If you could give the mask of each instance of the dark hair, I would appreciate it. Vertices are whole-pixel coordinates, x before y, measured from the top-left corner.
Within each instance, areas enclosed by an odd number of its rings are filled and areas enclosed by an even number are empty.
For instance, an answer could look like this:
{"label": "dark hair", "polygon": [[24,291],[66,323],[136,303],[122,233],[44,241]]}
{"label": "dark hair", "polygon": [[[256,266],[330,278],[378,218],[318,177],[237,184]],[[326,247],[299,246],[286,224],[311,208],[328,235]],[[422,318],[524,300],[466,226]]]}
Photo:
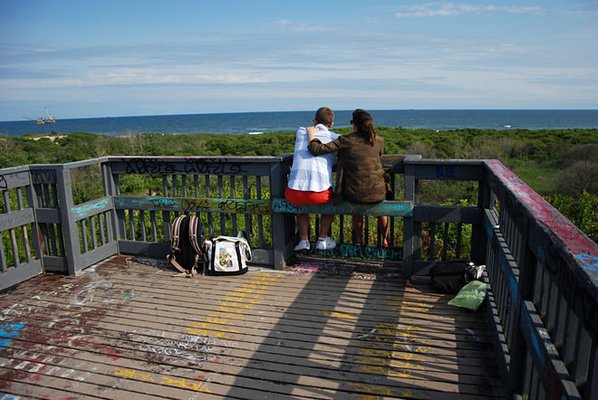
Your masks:
{"label": "dark hair", "polygon": [[331,127],[334,121],[334,113],[332,109],[328,107],[322,107],[317,110],[315,117],[316,122],[324,125],[328,127]]}
{"label": "dark hair", "polygon": [[355,125],[357,132],[364,136],[367,142],[371,145],[375,144],[376,138],[376,134],[372,117],[367,111],[360,109],[356,109],[352,114],[352,118],[351,123]]}

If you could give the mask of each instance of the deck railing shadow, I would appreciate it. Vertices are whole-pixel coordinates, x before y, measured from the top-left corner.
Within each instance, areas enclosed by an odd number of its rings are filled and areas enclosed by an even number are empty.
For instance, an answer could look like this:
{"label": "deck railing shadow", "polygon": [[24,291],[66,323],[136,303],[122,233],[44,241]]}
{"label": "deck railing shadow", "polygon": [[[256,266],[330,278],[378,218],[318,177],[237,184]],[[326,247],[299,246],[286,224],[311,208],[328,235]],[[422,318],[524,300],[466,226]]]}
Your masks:
{"label": "deck railing shadow", "polygon": [[[403,277],[425,276],[435,261],[448,258],[466,258],[487,266],[487,280],[490,286],[488,314],[495,331],[495,342],[507,393],[528,398],[592,398],[598,396],[598,246],[497,160],[428,160],[415,157],[390,156],[384,161],[391,178],[395,200],[386,204],[396,211],[390,232]],[[201,217],[208,235],[235,234],[239,229],[248,232],[256,264],[282,270],[294,261],[295,228],[293,212],[274,212],[273,205],[283,197],[292,155],[275,157],[107,157],[66,164],[32,165],[0,170],[0,190],[2,194],[0,213],[0,291],[42,272],[54,272],[74,275],[114,254],[141,255],[163,259],[169,247],[170,223],[179,213],[195,213]],[[474,202],[466,205],[426,204],[425,191],[427,181],[471,182],[475,187]],[[340,248],[352,248],[346,214],[370,211],[349,209],[336,213],[343,214],[336,231]],[[366,228],[373,250],[379,238],[373,222]],[[93,198],[82,197],[81,184],[96,188]],[[326,256],[344,258],[346,254],[334,253]],[[359,259],[364,254],[353,250],[352,255]]]}

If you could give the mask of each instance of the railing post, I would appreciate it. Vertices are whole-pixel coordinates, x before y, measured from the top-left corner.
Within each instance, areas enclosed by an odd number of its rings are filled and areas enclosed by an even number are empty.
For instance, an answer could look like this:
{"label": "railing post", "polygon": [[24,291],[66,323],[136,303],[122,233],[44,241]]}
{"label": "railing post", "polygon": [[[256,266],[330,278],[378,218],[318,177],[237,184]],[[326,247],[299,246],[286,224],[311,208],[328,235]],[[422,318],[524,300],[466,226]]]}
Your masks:
{"label": "railing post", "polygon": [[[415,258],[418,258],[421,251],[421,230],[420,225],[416,225],[413,215],[410,217],[404,217],[403,232],[403,249],[402,274],[404,278],[409,278],[413,273],[413,263]],[[405,181],[405,201],[411,201],[415,209],[417,204],[419,192],[419,183],[416,179],[416,173],[415,175],[416,165],[405,163],[404,177]],[[422,159],[421,155],[406,155],[404,162],[413,161]]]}
{"label": "railing post", "polygon": [[[272,235],[273,257],[273,263],[274,269],[281,270],[286,267],[286,260],[292,256],[292,250],[289,245],[294,240],[289,236],[290,227],[294,226],[293,221],[289,214],[281,213],[272,213]],[[271,166],[270,171],[270,195],[271,199],[284,197],[284,192],[286,185],[286,175],[288,172],[282,160]]]}
{"label": "railing post", "polygon": [[[479,224],[472,225],[471,253],[471,260],[478,265],[484,264],[486,259],[487,249],[487,238],[486,231],[483,226],[483,221]],[[483,165],[479,167],[484,170],[482,181],[481,179],[478,184],[478,194],[477,207],[483,209],[490,209],[492,201],[491,200],[492,195],[488,181],[488,173]]]}
{"label": "railing post", "polygon": [[[116,184],[112,172],[111,164],[108,162],[101,162],[101,170],[104,188],[104,195],[113,198],[117,195],[116,188]],[[111,221],[109,222],[108,231],[109,236],[108,238],[108,242],[115,241],[118,243],[118,224],[117,213],[112,200],[111,200],[112,208],[110,215]]]}
{"label": "railing post", "polygon": [[72,191],[71,170],[61,167],[57,172],[57,187],[59,203],[59,211],[61,219],[62,231],[64,241],[65,263],[67,268],[66,272],[70,275],[75,275],[77,271],[77,267],[80,256],[79,239],[78,230],[74,216],[71,212],[73,205]]}
{"label": "railing post", "polygon": [[36,211],[39,207],[38,199],[35,193],[35,189],[30,167],[28,167],[29,171],[29,183],[26,189],[26,196],[29,206],[33,211],[35,219],[34,223],[32,225],[32,240],[34,247],[36,255],[39,259],[43,270],[45,270],[44,261],[44,253],[43,249],[45,248],[44,237],[41,232],[40,226],[39,225]]}

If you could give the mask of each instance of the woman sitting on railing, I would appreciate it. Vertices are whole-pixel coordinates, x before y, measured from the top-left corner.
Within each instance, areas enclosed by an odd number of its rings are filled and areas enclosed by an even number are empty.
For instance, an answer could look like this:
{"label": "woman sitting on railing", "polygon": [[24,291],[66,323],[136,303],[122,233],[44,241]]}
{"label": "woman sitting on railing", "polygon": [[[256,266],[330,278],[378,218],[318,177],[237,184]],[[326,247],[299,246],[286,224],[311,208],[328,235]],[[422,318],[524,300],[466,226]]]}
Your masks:
{"label": "woman sitting on railing", "polygon": [[[356,204],[376,204],[385,200],[387,189],[381,157],[384,151],[384,139],[376,135],[373,120],[369,113],[361,109],[357,109],[353,112],[351,122],[353,130],[351,134],[338,137],[337,139],[325,144],[315,137],[317,131],[316,127],[307,128],[309,136],[309,150],[315,155],[325,154],[338,151],[335,203],[345,201]],[[363,217],[354,215],[352,219],[354,236],[356,245],[363,245]],[[378,219],[378,228],[382,236],[382,246],[388,247],[388,217],[381,215]]]}

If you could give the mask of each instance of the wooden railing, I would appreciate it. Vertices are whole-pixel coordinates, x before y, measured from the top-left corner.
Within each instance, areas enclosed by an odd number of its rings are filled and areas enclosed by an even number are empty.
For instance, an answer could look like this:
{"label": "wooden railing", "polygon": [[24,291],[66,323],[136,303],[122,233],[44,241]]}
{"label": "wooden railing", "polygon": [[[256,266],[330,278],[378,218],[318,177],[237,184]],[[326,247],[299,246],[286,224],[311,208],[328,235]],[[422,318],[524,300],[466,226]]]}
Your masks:
{"label": "wooden railing", "polygon": [[[392,190],[391,199],[376,208],[343,206],[302,210],[338,214],[332,232],[339,245],[335,251],[324,251],[319,256],[400,261],[401,271],[406,278],[424,276],[435,261],[462,257],[487,266],[488,312],[495,330],[497,353],[509,398],[596,398],[598,394],[598,246],[497,160],[427,160],[417,156],[388,156],[384,160]],[[196,213],[203,220],[207,236],[230,235],[242,230],[248,234],[256,263],[280,269],[293,261],[296,238],[294,213],[300,211],[282,200],[293,156],[274,157],[108,157],[61,165],[34,165],[0,170],[0,235],[0,291],[43,271],[74,274],[116,253],[163,259],[169,247],[170,223],[179,213]],[[444,185],[464,185],[472,195],[467,203],[449,202],[450,186],[443,187],[448,201],[434,205],[426,192],[435,188],[432,181],[442,181]],[[351,241],[350,214],[366,215],[364,246],[355,246]],[[390,247],[382,249],[374,218],[381,212],[390,215]],[[318,221],[310,227],[314,238]]]}

